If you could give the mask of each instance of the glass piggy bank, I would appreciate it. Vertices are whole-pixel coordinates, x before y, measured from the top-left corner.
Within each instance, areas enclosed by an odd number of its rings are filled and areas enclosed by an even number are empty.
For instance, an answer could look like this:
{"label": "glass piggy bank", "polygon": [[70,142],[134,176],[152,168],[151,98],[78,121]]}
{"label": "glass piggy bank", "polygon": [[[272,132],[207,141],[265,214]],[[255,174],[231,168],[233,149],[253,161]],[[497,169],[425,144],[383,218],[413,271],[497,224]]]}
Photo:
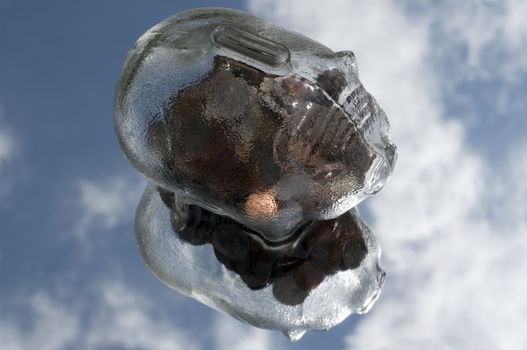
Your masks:
{"label": "glass piggy bank", "polygon": [[115,107],[115,127],[121,148],[134,167],[151,180],[136,211],[136,237],[143,259],[156,276],[175,290],[257,327],[280,330],[293,340],[299,339],[308,329],[327,329],[339,323],[352,313],[365,313],[378,298],[385,275],[379,264],[380,250],[369,230],[353,207],[383,187],[391,173],[396,159],[396,148],[390,140],[390,127],[385,114],[360,82],[354,54],[349,51],[335,52],[315,41],[242,12],[208,8],[183,12],[160,23],[142,35],[128,54],[118,86]]}

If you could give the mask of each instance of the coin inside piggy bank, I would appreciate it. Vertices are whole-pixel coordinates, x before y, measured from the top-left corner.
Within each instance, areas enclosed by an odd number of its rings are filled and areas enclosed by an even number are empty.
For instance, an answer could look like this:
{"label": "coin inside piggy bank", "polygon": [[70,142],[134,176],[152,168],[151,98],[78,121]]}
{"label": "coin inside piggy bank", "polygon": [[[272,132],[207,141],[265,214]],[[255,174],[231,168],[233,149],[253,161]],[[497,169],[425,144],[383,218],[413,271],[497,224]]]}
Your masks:
{"label": "coin inside piggy bank", "polygon": [[327,329],[339,323],[352,313],[365,313],[379,296],[385,273],[379,266],[380,250],[366,225],[359,217],[355,206],[368,196],[377,193],[388,180],[396,159],[396,148],[390,140],[390,128],[386,115],[360,82],[355,57],[350,51],[335,52],[315,41],[242,12],[224,9],[194,9],[167,19],[146,32],[129,51],[118,86],[115,107],[115,127],[121,147],[132,165],[151,180],[139,205],[136,218],[136,236],[140,251],[148,267],[164,282],[176,290],[257,327],[281,330],[295,341],[308,329]]}

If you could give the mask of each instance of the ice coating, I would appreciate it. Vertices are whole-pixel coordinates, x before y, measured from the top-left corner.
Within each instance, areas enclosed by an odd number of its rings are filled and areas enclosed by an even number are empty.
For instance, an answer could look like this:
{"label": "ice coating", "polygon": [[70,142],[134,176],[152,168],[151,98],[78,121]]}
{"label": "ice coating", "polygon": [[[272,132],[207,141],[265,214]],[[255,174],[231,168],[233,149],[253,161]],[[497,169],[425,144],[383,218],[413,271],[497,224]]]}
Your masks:
{"label": "ice coating", "polygon": [[129,52],[117,90],[115,109],[115,127],[121,147],[133,166],[151,180],[137,211],[136,232],[139,248],[146,263],[159,278],[173,288],[255,326],[281,330],[291,339],[298,340],[307,329],[327,329],[340,322],[351,313],[367,311],[379,295],[385,274],[379,266],[380,251],[366,226],[353,208],[365,198],[379,191],[389,178],[396,160],[396,148],[390,140],[390,128],[386,115],[360,82],[355,57],[350,51],[334,52],[317,42],[242,12],[224,9],[194,9],[167,19],[146,32]]}
{"label": "ice coating", "polygon": [[[345,52],[335,53],[310,39],[239,12],[222,10],[194,10],[169,19],[153,28],[139,39],[135,48],[130,51],[118,91],[116,106],[116,129],[122,147],[128,158],[137,169],[167,189],[184,192],[188,201],[208,206],[211,210],[257,228],[267,239],[279,241],[304,220],[324,220],[340,215],[356,205],[368,195],[379,190],[393,168],[395,150],[389,139],[389,125],[384,113],[359,82],[353,53]],[[265,65],[264,60],[246,56],[214,43],[213,33],[228,24],[277,43],[275,51],[288,50],[289,55],[276,54],[288,63],[277,66]],[[278,210],[250,215],[246,201],[260,193],[271,193]]]}

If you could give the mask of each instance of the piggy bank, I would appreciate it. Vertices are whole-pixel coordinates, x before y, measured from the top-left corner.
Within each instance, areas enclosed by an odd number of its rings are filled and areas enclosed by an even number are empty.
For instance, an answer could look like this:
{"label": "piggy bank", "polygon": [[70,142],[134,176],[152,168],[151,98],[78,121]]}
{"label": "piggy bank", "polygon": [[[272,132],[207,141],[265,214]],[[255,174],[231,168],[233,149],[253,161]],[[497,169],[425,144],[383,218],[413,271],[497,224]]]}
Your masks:
{"label": "piggy bank", "polygon": [[115,108],[115,127],[120,146],[133,166],[151,180],[136,211],[136,237],[141,254],[149,268],[164,282],[176,290],[255,326],[281,330],[292,339],[298,339],[307,329],[328,329],[355,312],[366,312],[378,297],[385,275],[379,265],[380,251],[366,224],[359,217],[355,205],[382,188],[393,170],[397,150],[390,140],[390,128],[386,115],[360,82],[355,57],[351,51],[335,52],[311,39],[240,11],[207,8],[183,12],[160,23],[145,33],[129,51],[117,89]]}

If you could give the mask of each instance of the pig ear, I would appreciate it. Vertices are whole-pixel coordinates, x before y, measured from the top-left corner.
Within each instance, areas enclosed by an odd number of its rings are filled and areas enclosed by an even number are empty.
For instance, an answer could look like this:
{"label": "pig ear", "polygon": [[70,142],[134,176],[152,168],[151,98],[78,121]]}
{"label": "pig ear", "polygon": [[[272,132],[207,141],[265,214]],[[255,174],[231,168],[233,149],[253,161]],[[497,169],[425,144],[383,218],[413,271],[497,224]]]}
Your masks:
{"label": "pig ear", "polygon": [[351,51],[341,51],[334,53],[333,58],[337,61],[336,63],[346,71],[351,71],[358,76],[358,68],[355,56],[353,52]]}

